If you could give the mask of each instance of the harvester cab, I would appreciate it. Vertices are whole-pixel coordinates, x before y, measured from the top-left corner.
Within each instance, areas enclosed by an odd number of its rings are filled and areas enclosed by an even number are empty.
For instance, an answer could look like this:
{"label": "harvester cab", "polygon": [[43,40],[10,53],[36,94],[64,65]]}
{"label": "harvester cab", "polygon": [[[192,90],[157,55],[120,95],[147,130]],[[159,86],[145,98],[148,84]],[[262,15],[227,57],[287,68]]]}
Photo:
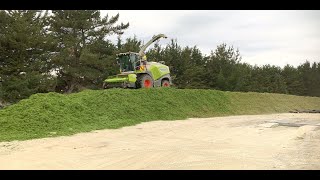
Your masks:
{"label": "harvester cab", "polygon": [[139,63],[139,57],[137,53],[133,53],[129,52],[127,53],[122,53],[117,55],[117,61],[120,67],[120,73],[123,72],[134,72],[135,68]]}
{"label": "harvester cab", "polygon": [[160,86],[168,87],[172,84],[169,67],[163,64],[164,62],[159,63],[157,62],[148,62],[146,56],[144,52],[147,48],[149,46],[153,43],[161,38],[168,38],[164,34],[160,34],[154,37],[149,41],[140,49],[139,53],[133,52],[129,52],[117,54],[117,62],[120,67],[120,74],[113,76],[108,77],[104,82],[103,87],[106,88],[116,87],[129,88],[143,88],[162,87]]}

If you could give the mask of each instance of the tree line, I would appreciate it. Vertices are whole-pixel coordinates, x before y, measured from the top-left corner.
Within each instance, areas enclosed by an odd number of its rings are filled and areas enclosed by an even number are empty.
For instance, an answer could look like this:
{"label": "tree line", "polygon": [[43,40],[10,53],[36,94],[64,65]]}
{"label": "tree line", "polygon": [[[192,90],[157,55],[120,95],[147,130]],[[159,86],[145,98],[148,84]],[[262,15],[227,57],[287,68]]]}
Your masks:
{"label": "tree line", "polygon": [[[138,52],[143,42],[136,37],[131,37],[124,40],[119,36],[116,44],[107,39],[111,35],[122,35],[129,27],[129,23],[119,23],[119,15],[102,17],[99,10],[56,10],[51,12],[31,10],[14,10],[8,11],[0,10],[0,102],[13,103],[37,93],[55,92],[66,93],[78,92],[84,89],[101,89],[103,80],[109,76],[119,73],[119,68],[116,62],[116,53],[129,51]],[[284,93],[288,94],[310,96],[320,96],[320,63],[311,63],[307,61],[297,67],[287,65],[283,68],[270,65],[254,66],[241,62],[241,56],[239,50],[225,44],[218,45],[209,55],[204,55],[197,46],[189,47],[182,47],[177,41],[172,39],[170,43],[162,47],[157,43],[146,52],[149,61],[164,61],[170,68],[174,85],[179,88],[217,89],[227,91]]]}
{"label": "tree line", "polygon": [[170,67],[176,83],[179,88],[205,88],[216,89],[225,91],[256,92],[261,92],[289,94],[307,96],[320,96],[320,62],[311,63],[307,60],[296,68],[288,64],[283,68],[273,65],[254,66],[247,63],[241,62],[241,56],[239,50],[225,44],[218,45],[216,49],[207,56],[203,55],[197,47],[183,47],[179,46],[176,40],[172,40],[170,44],[163,48],[158,45],[148,51],[148,58],[166,61]]}

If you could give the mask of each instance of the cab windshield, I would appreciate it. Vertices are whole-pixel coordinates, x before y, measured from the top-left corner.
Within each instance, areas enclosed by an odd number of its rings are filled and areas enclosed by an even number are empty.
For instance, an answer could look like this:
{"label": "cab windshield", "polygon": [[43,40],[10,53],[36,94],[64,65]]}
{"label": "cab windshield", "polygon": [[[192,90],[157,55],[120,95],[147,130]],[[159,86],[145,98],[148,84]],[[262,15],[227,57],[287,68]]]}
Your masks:
{"label": "cab windshield", "polygon": [[118,60],[120,65],[121,72],[125,72],[134,71],[136,64],[136,63],[138,60],[136,55],[134,54],[128,54],[126,55],[122,55],[118,56]]}

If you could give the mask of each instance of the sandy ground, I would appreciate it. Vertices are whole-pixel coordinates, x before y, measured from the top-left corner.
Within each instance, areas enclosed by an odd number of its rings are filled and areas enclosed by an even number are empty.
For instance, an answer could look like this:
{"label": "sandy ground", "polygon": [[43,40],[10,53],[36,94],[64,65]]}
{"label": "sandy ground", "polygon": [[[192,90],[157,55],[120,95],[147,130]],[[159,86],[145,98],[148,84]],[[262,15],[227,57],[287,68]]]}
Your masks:
{"label": "sandy ground", "polygon": [[[48,138],[24,141],[0,142],[0,169],[320,169],[320,126],[314,126],[320,123],[320,114],[273,114],[269,115],[236,116],[170,121],[155,121],[114,130],[102,130],[79,134],[67,137]],[[265,123],[280,122],[302,124],[310,124],[302,127],[275,126]]]}

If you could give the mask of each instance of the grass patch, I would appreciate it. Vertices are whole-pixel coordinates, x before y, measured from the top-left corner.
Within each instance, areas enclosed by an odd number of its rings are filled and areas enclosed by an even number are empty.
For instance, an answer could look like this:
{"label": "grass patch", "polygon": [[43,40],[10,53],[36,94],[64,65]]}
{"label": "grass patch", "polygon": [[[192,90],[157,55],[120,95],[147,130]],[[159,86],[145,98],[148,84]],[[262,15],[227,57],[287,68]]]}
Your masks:
{"label": "grass patch", "polygon": [[181,89],[167,88],[156,88],[154,89],[140,89],[134,90],[128,89],[86,90],[81,92],[68,95],[64,95],[56,93],[36,94],[13,105],[7,107],[0,111],[0,141],[22,140],[65,135],[69,135],[81,132],[85,132],[102,129],[111,129],[138,124],[138,123],[156,120],[168,120],[185,119],[191,117],[208,117],[232,115],[280,113],[295,109],[320,109],[320,98],[316,97],[305,97],[289,95],[262,93],[250,93],[228,92],[213,90]]}

